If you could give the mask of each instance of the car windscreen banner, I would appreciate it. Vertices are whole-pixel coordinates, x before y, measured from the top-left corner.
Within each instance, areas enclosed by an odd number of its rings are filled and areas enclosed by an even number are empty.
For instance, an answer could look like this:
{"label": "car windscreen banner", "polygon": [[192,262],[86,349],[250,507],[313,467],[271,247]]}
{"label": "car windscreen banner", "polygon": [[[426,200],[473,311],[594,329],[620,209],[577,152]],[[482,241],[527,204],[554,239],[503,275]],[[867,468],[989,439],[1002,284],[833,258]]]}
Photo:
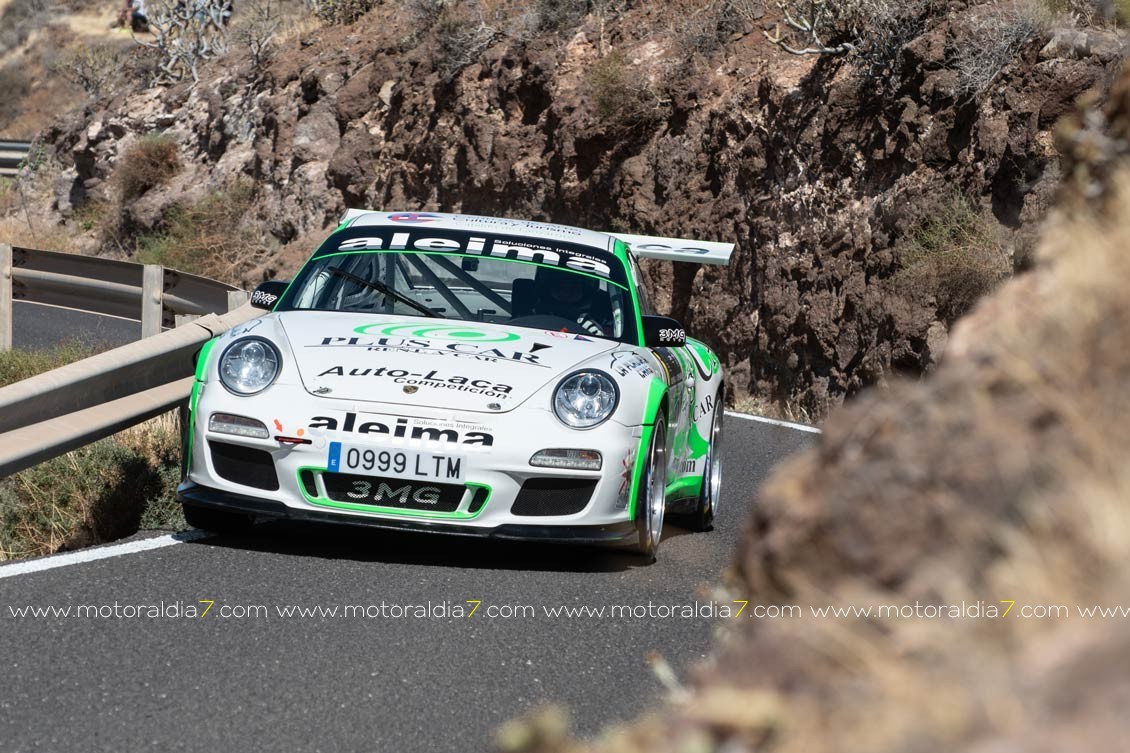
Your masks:
{"label": "car windscreen banner", "polygon": [[385,252],[419,253],[506,260],[573,271],[609,281],[623,288],[629,288],[624,266],[616,257],[606,251],[590,246],[537,238],[442,229],[362,226],[344,229],[331,235],[316,252],[314,258],[344,253]]}

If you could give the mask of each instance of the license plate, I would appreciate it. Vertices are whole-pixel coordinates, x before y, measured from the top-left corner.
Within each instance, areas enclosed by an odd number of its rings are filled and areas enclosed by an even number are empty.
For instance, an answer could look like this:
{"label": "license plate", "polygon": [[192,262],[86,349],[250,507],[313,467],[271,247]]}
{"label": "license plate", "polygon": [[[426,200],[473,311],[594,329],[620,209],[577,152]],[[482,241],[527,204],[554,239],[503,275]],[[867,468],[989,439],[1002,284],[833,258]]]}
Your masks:
{"label": "license plate", "polygon": [[332,441],[329,447],[327,470],[332,473],[349,473],[399,479],[433,481],[449,483],[462,483],[465,478],[465,458],[458,455],[434,452],[421,452],[404,449],[363,447]]}

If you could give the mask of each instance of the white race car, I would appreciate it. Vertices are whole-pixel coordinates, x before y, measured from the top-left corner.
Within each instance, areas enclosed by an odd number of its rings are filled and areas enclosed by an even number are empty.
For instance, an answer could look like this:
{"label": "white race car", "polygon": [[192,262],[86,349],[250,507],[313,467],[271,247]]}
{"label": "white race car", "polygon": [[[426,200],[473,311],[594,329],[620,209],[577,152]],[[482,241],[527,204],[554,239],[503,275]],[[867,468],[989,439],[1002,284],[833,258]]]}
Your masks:
{"label": "white race car", "polygon": [[724,384],[719,358],[706,344],[687,338],[679,322],[654,314],[638,268],[637,257],[725,264],[733,245],[602,233],[565,226],[476,216],[351,210],[290,283],[270,280],[254,291],[251,304],[271,311],[208,342],[199,356],[190,406],[192,418],[185,480],[177,491],[189,524],[216,532],[243,529],[256,518],[286,518],[471,535],[630,546],[652,559],[661,539],[665,510],[683,508],[695,529],[711,529],[719,502]]}

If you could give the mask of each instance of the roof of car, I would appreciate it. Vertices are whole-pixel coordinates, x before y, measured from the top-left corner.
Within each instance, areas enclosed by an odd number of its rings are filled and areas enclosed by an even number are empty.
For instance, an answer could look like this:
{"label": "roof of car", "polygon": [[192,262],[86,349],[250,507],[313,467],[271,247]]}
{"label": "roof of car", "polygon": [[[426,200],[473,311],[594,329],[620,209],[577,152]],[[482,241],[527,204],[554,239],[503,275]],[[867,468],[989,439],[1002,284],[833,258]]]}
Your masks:
{"label": "roof of car", "polygon": [[576,243],[609,252],[613,252],[614,236],[605,233],[564,225],[525,220],[433,212],[390,212],[349,209],[342,218],[342,224],[351,227],[374,226],[433,227],[438,229],[489,232],[511,235],[518,235],[544,240]]}

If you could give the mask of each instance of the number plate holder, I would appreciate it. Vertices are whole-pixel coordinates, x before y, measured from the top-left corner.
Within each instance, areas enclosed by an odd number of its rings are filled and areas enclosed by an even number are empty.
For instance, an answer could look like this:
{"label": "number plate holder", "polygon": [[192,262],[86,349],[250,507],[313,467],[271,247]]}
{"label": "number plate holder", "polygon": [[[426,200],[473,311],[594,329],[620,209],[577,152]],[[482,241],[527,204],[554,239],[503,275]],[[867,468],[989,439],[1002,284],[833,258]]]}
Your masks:
{"label": "number plate holder", "polygon": [[342,473],[425,482],[435,482],[449,484],[462,484],[466,477],[466,457],[452,453],[410,450],[412,449],[354,445],[338,442],[330,442],[327,460],[327,472]]}

